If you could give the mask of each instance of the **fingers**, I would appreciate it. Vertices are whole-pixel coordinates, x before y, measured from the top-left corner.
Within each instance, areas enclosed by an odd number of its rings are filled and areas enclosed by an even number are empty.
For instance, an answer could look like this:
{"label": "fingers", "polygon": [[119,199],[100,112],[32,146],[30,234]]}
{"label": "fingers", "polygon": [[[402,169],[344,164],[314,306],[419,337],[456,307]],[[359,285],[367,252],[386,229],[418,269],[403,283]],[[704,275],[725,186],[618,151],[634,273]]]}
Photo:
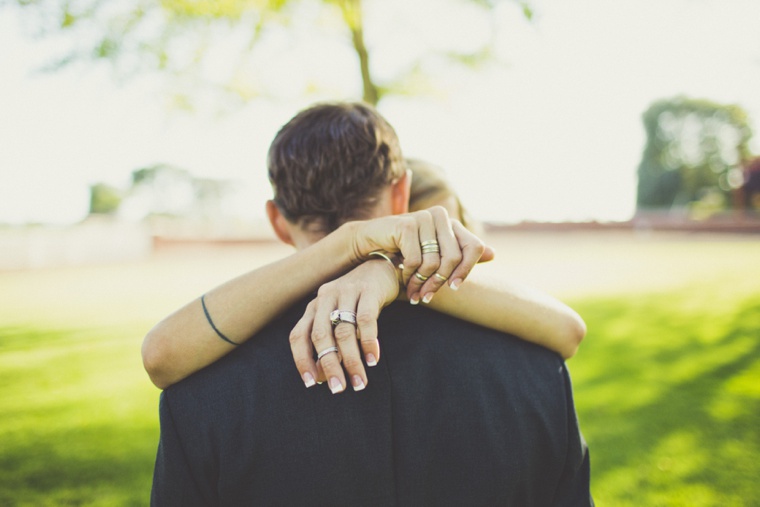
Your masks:
{"label": "fingers", "polygon": [[321,376],[314,359],[311,337],[312,324],[314,319],[316,305],[316,301],[312,301],[307,306],[304,314],[290,333],[289,339],[292,353],[296,366],[303,381],[307,388],[312,387],[319,380]]}
{"label": "fingers", "polygon": [[[357,329],[354,324],[346,322],[340,322],[335,326],[333,331],[336,342],[341,354],[344,367],[351,385],[355,391],[363,390],[367,384],[367,379],[359,348],[359,344],[357,340]],[[338,301],[337,309],[341,311],[348,311],[352,312],[356,315],[357,296],[350,293],[341,292]]]}
{"label": "fingers", "polygon": [[[492,260],[495,254],[491,247],[486,247],[482,241],[459,222],[450,218],[444,208],[437,206],[410,215],[416,223],[416,238],[420,246],[413,245],[414,233],[410,231],[402,236],[405,240],[405,247],[401,250],[404,257],[404,280],[407,285],[407,296],[412,304],[417,304],[420,300],[426,303],[430,302],[437,291],[447,283],[454,291],[460,287],[476,263]],[[406,258],[406,251],[415,252],[411,258]],[[438,242],[434,247],[432,241]],[[415,255],[419,249],[420,255]]]}
{"label": "fingers", "polygon": [[423,302],[427,303],[431,301],[435,292],[439,290],[447,281],[454,270],[458,266],[462,259],[462,254],[459,243],[452,229],[452,223],[445,209],[441,207],[434,207],[429,210],[434,221],[436,233],[436,237],[440,251],[438,255],[438,264],[437,269],[428,275],[428,279],[419,289],[419,293]]}
{"label": "fingers", "polygon": [[[434,282],[427,283],[429,279],[437,270],[440,264],[440,249],[437,237],[437,225],[433,210],[422,210],[411,214],[417,224],[417,230],[413,235],[415,244],[413,249],[420,252],[419,256],[412,259],[407,258],[406,253],[402,250],[404,258],[404,278],[407,288],[407,295],[413,304],[417,304],[420,300],[420,288],[427,284],[430,288]],[[445,210],[439,209],[445,215]],[[442,220],[447,221],[447,215]]]}
{"label": "fingers", "polygon": [[316,301],[315,310],[311,333],[311,341],[313,345],[313,349],[318,355],[319,365],[324,372],[324,376],[332,393],[336,394],[345,390],[346,382],[341,362],[341,358],[338,351],[327,353],[319,357],[320,354],[336,346],[329,314],[337,307],[337,299],[328,294],[326,295],[320,294]]}
{"label": "fingers", "polygon": [[[431,216],[427,213],[423,211],[406,216],[399,226],[401,230],[398,247],[403,258],[402,280],[404,285],[408,287],[412,283],[414,288],[419,288],[421,282],[413,280],[413,276],[422,263],[421,230],[424,227],[427,231],[429,237],[435,234]],[[422,226],[424,222],[429,222],[427,226]]]}
{"label": "fingers", "polygon": [[380,358],[380,349],[378,337],[378,333],[377,320],[382,307],[382,303],[367,297],[360,298],[357,308],[357,329],[361,347],[367,366],[371,367],[376,365]]}
{"label": "fingers", "polygon": [[[469,231],[458,221],[452,221],[452,230],[457,239],[461,249],[462,257],[461,261],[451,274],[449,281],[450,287],[456,291],[475,265],[479,262],[486,249],[484,243],[476,236]],[[493,250],[490,250],[491,254],[491,258],[493,258]]]}
{"label": "fingers", "polygon": [[[290,342],[294,359],[305,385],[309,387],[320,381],[326,381],[333,394],[343,392],[349,383],[356,392],[362,390],[369,384],[362,358],[371,366],[376,365],[380,355],[379,344],[377,337],[377,319],[384,304],[394,299],[386,294],[388,284],[371,277],[369,283],[362,275],[382,273],[387,279],[389,272],[384,264],[375,262],[366,264],[339,279],[324,285],[320,288],[317,298],[308,305],[304,314],[291,333]],[[396,278],[392,276],[390,282],[394,293],[398,291]],[[331,319],[341,320],[335,326]],[[340,310],[339,317],[334,314],[335,310]],[[318,356],[315,362],[314,353]]]}

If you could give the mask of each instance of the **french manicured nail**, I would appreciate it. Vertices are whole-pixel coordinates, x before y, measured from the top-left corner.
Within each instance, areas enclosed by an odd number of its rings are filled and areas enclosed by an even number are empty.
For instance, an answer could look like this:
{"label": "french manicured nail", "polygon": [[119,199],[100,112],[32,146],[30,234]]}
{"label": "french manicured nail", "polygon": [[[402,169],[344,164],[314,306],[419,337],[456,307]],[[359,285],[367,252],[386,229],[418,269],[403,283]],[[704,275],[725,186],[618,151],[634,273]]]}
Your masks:
{"label": "french manicured nail", "polygon": [[459,289],[459,287],[463,281],[463,280],[458,278],[458,279],[453,280],[450,285],[450,288],[455,291]]}
{"label": "french manicured nail", "polygon": [[433,299],[434,293],[428,293],[423,297],[422,302],[426,304],[430,302]]}
{"label": "french manicured nail", "polygon": [[302,377],[304,383],[307,388],[314,386],[316,382],[313,376],[310,372],[305,372]]}
{"label": "french manicured nail", "polygon": [[414,294],[410,299],[410,303],[413,305],[417,305],[419,302],[419,294]]}
{"label": "french manicured nail", "polygon": [[333,394],[339,393],[343,391],[343,386],[339,379],[336,377],[331,377],[329,381],[329,385],[330,389]]}
{"label": "french manicured nail", "polygon": [[361,377],[355,374],[352,378],[352,383],[354,391],[360,391],[364,389],[365,385]]}
{"label": "french manicured nail", "polygon": [[369,353],[365,355],[366,363],[370,367],[378,365],[377,364],[377,360],[373,353]]}

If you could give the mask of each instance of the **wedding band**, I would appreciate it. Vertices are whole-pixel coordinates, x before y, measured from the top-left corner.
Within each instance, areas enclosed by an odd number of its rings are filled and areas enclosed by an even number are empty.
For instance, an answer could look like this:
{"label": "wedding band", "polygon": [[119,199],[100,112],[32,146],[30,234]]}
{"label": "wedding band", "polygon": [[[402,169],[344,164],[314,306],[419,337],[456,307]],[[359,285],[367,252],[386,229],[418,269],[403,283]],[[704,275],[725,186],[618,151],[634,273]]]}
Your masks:
{"label": "wedding band", "polygon": [[423,275],[418,272],[415,272],[414,275],[417,278],[421,281],[424,282],[428,280],[430,278],[427,276]]}
{"label": "wedding band", "polygon": [[341,323],[349,323],[355,325],[357,324],[356,317],[356,313],[352,311],[342,310],[335,310],[330,313],[330,319],[333,326],[336,326]]}
{"label": "wedding band", "polygon": [[436,240],[426,240],[428,241],[424,241],[421,243],[421,247],[432,245],[438,246],[438,241]]}
{"label": "wedding band", "polygon": [[339,351],[338,347],[334,346],[326,349],[319,353],[317,357],[317,361],[319,361],[325,355],[333,352],[338,353]]}
{"label": "wedding band", "polygon": [[445,283],[448,279],[448,277],[442,275],[437,272],[432,276],[434,276]]}
{"label": "wedding band", "polygon": [[429,246],[422,247],[422,254],[431,253],[439,253],[440,249],[438,245],[427,245]]}

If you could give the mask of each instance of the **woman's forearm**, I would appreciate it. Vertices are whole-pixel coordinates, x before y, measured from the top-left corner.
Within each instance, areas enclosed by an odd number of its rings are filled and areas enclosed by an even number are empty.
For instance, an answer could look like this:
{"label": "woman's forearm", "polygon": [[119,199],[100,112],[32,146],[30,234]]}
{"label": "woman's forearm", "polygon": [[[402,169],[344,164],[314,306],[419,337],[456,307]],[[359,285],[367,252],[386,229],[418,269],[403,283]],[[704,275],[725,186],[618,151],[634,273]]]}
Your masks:
{"label": "woman's forearm", "polygon": [[[209,291],[204,298],[207,310],[216,327],[224,336],[237,343],[242,343],[254,335],[283,311],[324,283],[335,278],[348,270],[358,261],[349,247],[355,229],[349,224],[310,246],[283,259],[237,277]],[[201,301],[198,297],[159,322],[145,337],[142,348],[143,363],[153,383],[160,388],[165,388],[206,366],[233,350],[234,346],[220,338],[208,322],[202,307]]]}
{"label": "woman's forearm", "polygon": [[444,290],[438,292],[429,304],[431,308],[446,314],[486,327],[514,335],[520,338],[555,351],[567,359],[574,355],[586,332],[586,326],[582,318],[572,309],[555,298],[535,289],[487,278],[474,271],[458,291]]}
{"label": "woman's forearm", "polygon": [[206,310],[214,325],[210,324],[199,297],[159,322],[144,338],[142,353],[144,366],[154,384],[162,389],[217,360],[235,348],[226,339],[239,344],[250,338],[284,310],[325,283],[336,278],[367,259],[370,252],[377,250],[400,252],[404,260],[407,280],[411,279],[407,290],[414,292],[422,290],[436,292],[441,286],[433,276],[423,285],[410,275],[424,262],[420,254],[422,241],[436,236],[450,253],[459,253],[445,272],[447,277],[465,279],[476,262],[493,259],[493,250],[484,245],[478,238],[451,221],[443,208],[436,207],[414,213],[345,223],[332,233],[287,258],[242,275],[208,292],[205,298]]}

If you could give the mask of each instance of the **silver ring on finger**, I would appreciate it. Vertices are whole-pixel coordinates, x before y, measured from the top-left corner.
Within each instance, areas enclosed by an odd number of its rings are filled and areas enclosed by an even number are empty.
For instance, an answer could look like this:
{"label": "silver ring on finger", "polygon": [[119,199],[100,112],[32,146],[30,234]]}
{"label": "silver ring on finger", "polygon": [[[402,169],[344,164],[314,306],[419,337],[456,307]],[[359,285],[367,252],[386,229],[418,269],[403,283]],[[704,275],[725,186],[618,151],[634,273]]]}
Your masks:
{"label": "silver ring on finger", "polygon": [[330,347],[329,347],[318,354],[317,358],[317,362],[318,361],[324,356],[330,353],[336,352],[334,353],[338,354],[340,352],[339,351],[338,347],[334,346]]}
{"label": "silver ring on finger", "polygon": [[357,323],[356,318],[356,313],[352,311],[346,310],[342,310],[336,309],[330,313],[330,319],[333,326],[336,326],[341,323],[348,323],[356,326]]}

